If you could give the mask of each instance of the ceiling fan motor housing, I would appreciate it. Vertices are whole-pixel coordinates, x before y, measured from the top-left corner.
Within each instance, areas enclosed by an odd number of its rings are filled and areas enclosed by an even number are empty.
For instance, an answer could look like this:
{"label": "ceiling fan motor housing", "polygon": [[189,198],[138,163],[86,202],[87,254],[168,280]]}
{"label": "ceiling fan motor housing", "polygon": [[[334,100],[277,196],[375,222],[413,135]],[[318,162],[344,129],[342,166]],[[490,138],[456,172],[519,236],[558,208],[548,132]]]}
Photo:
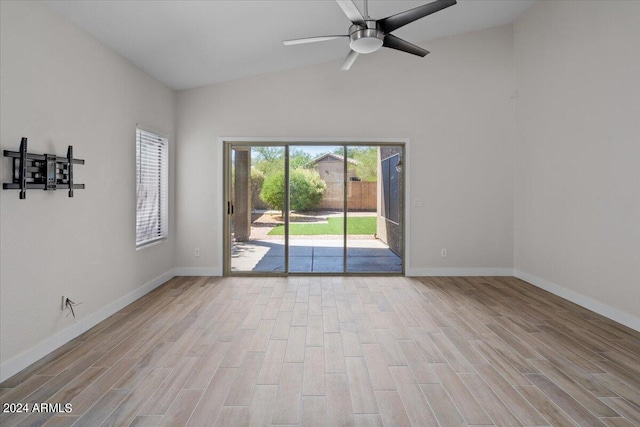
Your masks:
{"label": "ceiling fan motor housing", "polygon": [[371,53],[377,51],[383,44],[385,34],[379,29],[375,20],[366,20],[364,25],[355,24],[349,27],[350,48],[354,51],[363,54]]}

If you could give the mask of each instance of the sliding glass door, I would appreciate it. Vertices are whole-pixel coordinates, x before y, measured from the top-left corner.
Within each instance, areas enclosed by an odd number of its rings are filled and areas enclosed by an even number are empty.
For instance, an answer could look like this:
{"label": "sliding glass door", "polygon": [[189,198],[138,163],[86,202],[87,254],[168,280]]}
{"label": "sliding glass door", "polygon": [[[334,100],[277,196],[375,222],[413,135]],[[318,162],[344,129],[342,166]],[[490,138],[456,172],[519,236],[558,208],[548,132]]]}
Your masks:
{"label": "sliding glass door", "polygon": [[290,197],[289,212],[289,272],[294,273],[327,273],[340,274],[344,272],[345,255],[344,250],[344,157],[340,154],[342,146],[312,146],[298,145],[290,147],[289,193]]}
{"label": "sliding glass door", "polygon": [[403,274],[404,240],[403,211],[404,204],[403,169],[404,146],[397,144],[278,144],[225,143],[225,274],[363,274],[378,273]]}
{"label": "sliding glass door", "polygon": [[347,213],[346,232],[346,251],[347,257],[346,272],[351,273],[403,273],[404,232],[402,217],[403,196],[402,169],[402,159],[403,146],[360,146],[347,146],[347,162],[346,209]]}
{"label": "sliding glass door", "polygon": [[[225,206],[229,225],[226,242],[230,272],[283,273],[287,271],[285,223],[286,217],[285,196],[286,188],[286,146],[264,146],[234,145],[227,148],[228,159],[226,173],[228,192]],[[263,197],[263,190],[268,190]],[[273,229],[281,233],[273,233]]]}

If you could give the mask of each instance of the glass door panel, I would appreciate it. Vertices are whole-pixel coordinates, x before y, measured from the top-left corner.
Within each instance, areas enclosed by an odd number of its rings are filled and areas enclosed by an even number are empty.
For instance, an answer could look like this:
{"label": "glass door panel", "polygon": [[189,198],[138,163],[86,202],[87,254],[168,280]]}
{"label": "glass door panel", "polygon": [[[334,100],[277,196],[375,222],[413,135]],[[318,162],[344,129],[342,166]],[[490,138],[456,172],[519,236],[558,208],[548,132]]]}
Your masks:
{"label": "glass door panel", "polygon": [[402,146],[347,146],[347,231],[346,236],[347,258],[347,273],[401,273],[403,269],[402,261],[403,257],[402,193]]}
{"label": "glass door panel", "polygon": [[285,225],[285,172],[286,146],[259,146],[233,145],[230,151],[230,200],[228,208],[230,215],[230,246],[231,260],[230,264],[232,272],[277,272],[282,273],[286,272]]}
{"label": "glass door panel", "polygon": [[402,273],[404,252],[404,172],[403,167],[404,145],[312,145],[231,143],[225,147],[226,157],[227,219],[225,223],[226,261],[226,273],[286,274],[315,273],[337,274],[348,273]]}
{"label": "glass door panel", "polygon": [[344,159],[342,146],[291,146],[289,151],[289,193],[290,197],[289,206],[289,271],[293,273],[344,273]]}

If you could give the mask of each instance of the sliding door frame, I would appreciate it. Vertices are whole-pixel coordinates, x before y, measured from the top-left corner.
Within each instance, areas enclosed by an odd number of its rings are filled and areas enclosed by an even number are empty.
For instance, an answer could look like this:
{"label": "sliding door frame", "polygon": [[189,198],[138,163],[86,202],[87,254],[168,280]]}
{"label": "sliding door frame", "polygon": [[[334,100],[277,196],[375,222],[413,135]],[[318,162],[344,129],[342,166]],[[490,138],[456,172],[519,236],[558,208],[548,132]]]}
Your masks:
{"label": "sliding door frame", "polygon": [[[218,229],[223,230],[222,248],[219,261],[223,267],[223,276],[272,276],[276,277],[291,276],[364,276],[373,274],[377,275],[404,276],[409,269],[409,259],[410,237],[407,231],[409,226],[410,210],[408,204],[410,191],[409,172],[409,138],[304,138],[286,137],[282,138],[242,137],[221,137],[218,141],[221,148],[220,157],[222,164],[220,168],[222,188],[220,194],[224,195],[221,202],[222,210]],[[289,152],[290,146],[342,146],[346,147],[369,146],[383,147],[388,146],[400,147],[402,151],[402,229],[402,272],[349,272],[347,268],[347,222],[348,216],[347,193],[347,181],[348,165],[345,157],[343,167],[343,272],[289,272],[289,214],[290,210],[289,199]],[[277,146],[285,148],[285,208],[284,217],[285,225],[284,272],[231,271],[231,217],[227,212],[227,201],[231,201],[231,152],[233,146]]]}

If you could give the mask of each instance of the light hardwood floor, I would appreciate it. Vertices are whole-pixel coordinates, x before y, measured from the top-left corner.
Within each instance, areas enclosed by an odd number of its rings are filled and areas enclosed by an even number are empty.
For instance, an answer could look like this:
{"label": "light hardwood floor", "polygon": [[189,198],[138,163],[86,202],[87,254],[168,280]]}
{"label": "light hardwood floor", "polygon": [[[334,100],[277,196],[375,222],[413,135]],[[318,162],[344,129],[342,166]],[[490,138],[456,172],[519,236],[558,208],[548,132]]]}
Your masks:
{"label": "light hardwood floor", "polygon": [[463,426],[467,425],[526,426],[640,426],[640,334],[514,278],[291,277],[287,278],[238,278],[177,277],[124,309],[60,349],[0,385],[0,401],[18,403],[72,403],[72,413],[0,414],[0,425],[95,426],[229,426],[294,425],[317,426]]}

